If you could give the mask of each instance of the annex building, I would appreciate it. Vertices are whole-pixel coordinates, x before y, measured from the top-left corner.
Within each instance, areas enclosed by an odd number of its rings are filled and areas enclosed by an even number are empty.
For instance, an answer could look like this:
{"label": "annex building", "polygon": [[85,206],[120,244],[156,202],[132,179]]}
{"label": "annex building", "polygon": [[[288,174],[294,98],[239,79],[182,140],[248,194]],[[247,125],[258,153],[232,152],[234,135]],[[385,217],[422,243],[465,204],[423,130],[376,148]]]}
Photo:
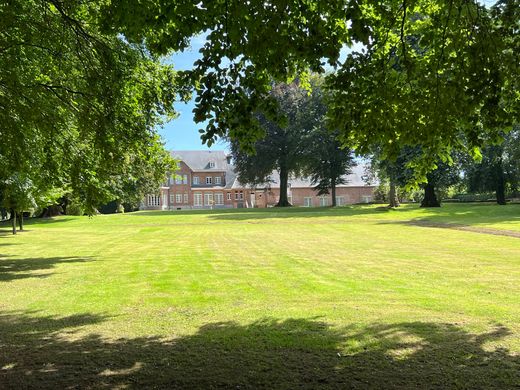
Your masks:
{"label": "annex building", "polygon": [[[148,210],[175,210],[190,209],[272,207],[278,202],[280,187],[279,175],[275,170],[267,184],[253,188],[247,187],[239,182],[230,158],[224,151],[171,151],[172,156],[179,161],[178,170],[167,178],[157,194],[148,194],[141,204],[141,209]],[[336,187],[337,205],[371,202],[375,185],[368,185],[362,179],[364,166],[354,167],[352,174],[346,175],[347,183]],[[288,184],[288,195],[290,203],[296,206],[312,207],[327,206],[332,204],[331,194],[318,196],[309,178],[295,177],[290,177]]]}

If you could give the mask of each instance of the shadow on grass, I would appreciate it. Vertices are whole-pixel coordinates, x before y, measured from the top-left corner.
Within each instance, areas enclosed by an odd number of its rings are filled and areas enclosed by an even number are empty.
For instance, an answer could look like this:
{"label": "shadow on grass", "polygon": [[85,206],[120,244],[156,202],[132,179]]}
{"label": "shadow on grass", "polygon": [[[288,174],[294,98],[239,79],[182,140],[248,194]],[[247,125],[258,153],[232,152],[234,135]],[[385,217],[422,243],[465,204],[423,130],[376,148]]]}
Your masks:
{"label": "shadow on grass", "polygon": [[170,217],[188,215],[206,215],[208,220],[223,221],[251,221],[269,219],[340,217],[373,216],[376,220],[378,215],[391,222],[394,220],[399,222],[413,219],[415,221],[426,220],[430,222],[449,223],[459,223],[469,225],[491,223],[520,223],[520,204],[501,206],[489,203],[467,203],[463,204],[445,204],[440,208],[420,208],[419,205],[411,204],[395,209],[390,209],[383,205],[379,206],[369,206],[363,205],[345,206],[333,208],[328,207],[306,208],[302,207],[286,208],[246,209],[197,210],[175,211],[146,211],[132,214],[138,216]]}
{"label": "shadow on grass", "polygon": [[38,273],[38,271],[47,271],[52,269],[61,264],[66,264],[90,261],[92,261],[92,258],[86,257],[60,257],[38,258],[9,258],[5,255],[0,254],[0,283],[19,279],[32,278],[44,278],[53,274],[50,272]]}
{"label": "shadow on grass", "polygon": [[304,217],[313,218],[320,217],[364,215],[385,213],[389,211],[388,207],[346,206],[333,208],[331,207],[320,207],[308,208],[300,207],[278,208],[238,209],[197,210],[173,211],[145,211],[132,214],[136,216],[169,216],[196,215],[207,215],[210,219],[223,220],[243,220],[266,219],[289,218],[300,218]]}
{"label": "shadow on grass", "polygon": [[486,343],[499,341],[511,332],[499,325],[487,333],[472,334],[454,325],[420,322],[372,325],[364,328],[337,329],[315,319],[290,319],[286,320],[264,319],[245,325],[229,322],[206,324],[194,334],[171,339],[155,337],[128,338],[109,341],[96,334],[81,337],[74,334],[81,326],[102,322],[103,318],[87,315],[60,318],[31,316],[27,314],[9,313],[0,316],[0,382],[7,388],[199,388],[335,388],[512,388],[520,384],[520,356],[514,356],[505,349],[486,349]]}

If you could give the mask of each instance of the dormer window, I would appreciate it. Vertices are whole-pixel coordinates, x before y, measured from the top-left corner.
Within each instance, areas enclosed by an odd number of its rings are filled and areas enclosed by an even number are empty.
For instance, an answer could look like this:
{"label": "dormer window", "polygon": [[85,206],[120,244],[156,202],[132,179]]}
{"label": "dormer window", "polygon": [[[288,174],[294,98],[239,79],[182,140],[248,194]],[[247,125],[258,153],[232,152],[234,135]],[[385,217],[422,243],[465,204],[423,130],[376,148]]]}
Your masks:
{"label": "dormer window", "polygon": [[211,162],[213,161],[209,162],[209,168],[215,168],[215,162]]}

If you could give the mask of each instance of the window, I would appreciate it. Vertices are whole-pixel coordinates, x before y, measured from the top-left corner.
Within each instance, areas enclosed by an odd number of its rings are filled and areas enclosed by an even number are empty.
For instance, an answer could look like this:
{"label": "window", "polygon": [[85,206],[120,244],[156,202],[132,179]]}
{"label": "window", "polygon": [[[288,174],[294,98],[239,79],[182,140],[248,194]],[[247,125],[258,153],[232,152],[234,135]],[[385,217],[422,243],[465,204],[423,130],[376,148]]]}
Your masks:
{"label": "window", "polygon": [[235,200],[239,200],[239,193],[235,191]]}
{"label": "window", "polygon": [[174,203],[174,194],[170,194],[170,203]]}
{"label": "window", "polygon": [[194,206],[202,206],[202,193],[194,193]]}
{"label": "window", "polygon": [[364,195],[360,198],[362,198],[362,202],[365,203],[370,203],[372,200],[372,196],[368,195]]}
{"label": "window", "polygon": [[199,185],[199,177],[195,176],[193,178],[193,184],[195,185]]}
{"label": "window", "polygon": [[327,198],[323,196],[321,197],[320,198],[320,206],[323,207],[328,205],[328,198]]}
{"label": "window", "polygon": [[175,175],[175,184],[182,184],[182,176],[178,175]]}
{"label": "window", "polygon": [[222,177],[218,176],[216,177],[215,178],[215,184],[220,185],[221,183],[221,178]]}
{"label": "window", "polygon": [[215,162],[209,162],[209,168],[215,168]]}
{"label": "window", "polygon": [[213,193],[204,193],[204,204],[205,206],[209,206],[213,205]]}
{"label": "window", "polygon": [[227,200],[230,201],[231,199],[231,194],[229,191],[227,194]]}
{"label": "window", "polygon": [[187,175],[183,175],[183,182],[181,183],[185,184],[188,184],[188,177]]}
{"label": "window", "polygon": [[184,203],[187,204],[188,202],[188,194],[186,193],[184,193]]}
{"label": "window", "polygon": [[244,192],[240,191],[240,195],[238,196],[240,196],[240,200],[241,200],[245,199],[243,197],[243,193]]}
{"label": "window", "polygon": [[147,205],[150,206],[160,206],[160,196],[156,195],[148,195],[147,198]]}
{"label": "window", "polygon": [[223,193],[215,193],[215,204],[218,205],[222,205],[224,204],[224,200]]}
{"label": "window", "polygon": [[345,204],[345,200],[344,196],[336,196],[336,204],[337,206],[341,206]]}
{"label": "window", "polygon": [[312,207],[312,197],[304,197],[304,207]]}
{"label": "window", "polygon": [[176,194],[176,203],[181,203],[182,201],[182,194]]}
{"label": "window", "polygon": [[206,177],[206,183],[207,185],[212,184],[212,177]]}

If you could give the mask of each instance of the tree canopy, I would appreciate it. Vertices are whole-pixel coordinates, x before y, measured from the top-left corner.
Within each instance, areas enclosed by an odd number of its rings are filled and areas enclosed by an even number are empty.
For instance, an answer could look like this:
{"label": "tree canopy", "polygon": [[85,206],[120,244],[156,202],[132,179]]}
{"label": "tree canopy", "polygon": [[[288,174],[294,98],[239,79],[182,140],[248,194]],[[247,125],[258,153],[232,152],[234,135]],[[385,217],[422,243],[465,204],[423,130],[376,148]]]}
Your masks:
{"label": "tree canopy", "polygon": [[[113,0],[107,2],[103,9],[105,30],[124,34],[131,42],[144,43],[153,53],[162,54],[185,49],[193,35],[206,34],[206,42],[201,51],[201,59],[194,63],[194,68],[182,74],[196,92],[195,121],[208,123],[201,137],[210,144],[219,136],[230,136],[247,148],[264,134],[254,113],[261,110],[270,120],[277,120],[280,114],[275,101],[269,93],[273,80],[284,82],[297,77],[304,82],[308,71],[323,72],[327,63],[338,71],[329,78],[328,86],[332,93],[329,118],[341,132],[344,143],[352,143],[361,152],[367,152],[374,143],[382,145],[384,154],[394,159],[402,145],[420,145],[424,150],[415,170],[417,179],[423,180],[439,158],[448,163],[453,148],[465,149],[478,156],[477,148],[519,119],[518,71],[519,67],[519,0],[500,0],[490,10],[475,0],[411,0],[371,2],[367,0],[303,1],[298,0],[238,1],[228,0],[191,2]],[[351,53],[342,64],[338,60],[342,46],[361,42],[364,51]]]}
{"label": "tree canopy", "polygon": [[[45,0],[15,0],[0,5],[3,26],[0,32],[0,159],[0,185],[3,194],[18,192],[20,178],[31,183],[32,192],[26,194],[34,199],[43,199],[57,187],[72,191],[84,204],[91,214],[98,205],[118,196],[129,181],[144,188],[143,178],[157,187],[171,163],[157,135],[156,127],[162,120],[174,117],[173,102],[179,92],[173,69],[162,64],[151,56],[142,45],[130,43],[121,36],[103,34],[98,28],[100,2]],[[5,195],[2,202],[9,208],[22,207],[20,198],[16,203]],[[135,174],[146,170],[147,176]]]}

